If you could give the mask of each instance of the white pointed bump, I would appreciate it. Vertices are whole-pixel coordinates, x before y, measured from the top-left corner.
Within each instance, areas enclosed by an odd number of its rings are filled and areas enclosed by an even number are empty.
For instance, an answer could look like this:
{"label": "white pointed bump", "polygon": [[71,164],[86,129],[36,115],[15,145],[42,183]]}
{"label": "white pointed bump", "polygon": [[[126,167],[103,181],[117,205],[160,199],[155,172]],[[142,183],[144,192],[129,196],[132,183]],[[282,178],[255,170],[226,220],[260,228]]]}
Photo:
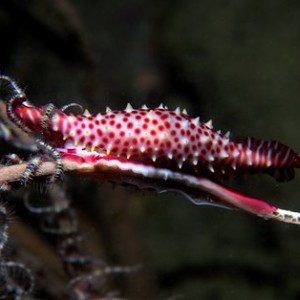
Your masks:
{"label": "white pointed bump", "polygon": [[178,106],[175,110],[176,115],[177,114],[181,114],[181,111],[179,107]]}
{"label": "white pointed bump", "polygon": [[170,151],[167,155],[170,160],[174,159],[173,158],[173,155]]}
{"label": "white pointed bump", "polygon": [[200,117],[195,117],[197,118],[192,119],[192,123],[197,126],[200,124]]}
{"label": "white pointed bump", "polygon": [[146,105],[142,105],[142,109],[148,109],[148,107]]}
{"label": "white pointed bump", "polygon": [[212,165],[209,165],[208,168],[210,171],[210,172],[214,173],[215,171]]}
{"label": "white pointed bump", "polygon": [[232,154],[233,157],[235,158],[239,156],[240,155],[240,151],[236,149],[235,149]]}
{"label": "white pointed bump", "polygon": [[140,152],[143,153],[147,150],[146,149],[145,146],[140,146]]}
{"label": "white pointed bump", "polygon": [[157,159],[157,156],[156,155],[152,155],[152,161],[155,163]]}
{"label": "white pointed bump", "polygon": [[126,105],[125,111],[129,112],[133,110],[133,108],[131,104],[129,103],[127,103],[127,107]]}
{"label": "white pointed bump", "polygon": [[208,155],[207,160],[211,162],[215,160],[214,156],[210,155]]}
{"label": "white pointed bump", "polygon": [[230,140],[228,139],[224,139],[223,142],[223,146],[225,146],[229,144],[230,142]]}
{"label": "white pointed bump", "polygon": [[148,117],[151,119],[156,117],[156,116],[153,110],[151,108],[148,112]]}
{"label": "white pointed bump", "polygon": [[194,158],[192,162],[195,167],[198,163],[198,159]]}
{"label": "white pointed bump", "polygon": [[164,105],[161,103],[158,107],[158,109],[165,109]]}
{"label": "white pointed bump", "polygon": [[208,128],[213,129],[213,127],[212,120],[210,120],[205,123],[205,124]]}
{"label": "white pointed bump", "polygon": [[229,155],[225,150],[221,150],[220,154],[220,158],[224,159],[229,157]]}
{"label": "white pointed bump", "polygon": [[89,113],[88,109],[85,109],[84,113],[82,114],[87,117],[91,116],[90,111]]}
{"label": "white pointed bump", "polygon": [[229,139],[230,137],[230,131],[228,131],[224,134],[224,138]]}
{"label": "white pointed bump", "polygon": [[106,109],[106,113],[108,113],[112,111],[107,105]]}
{"label": "white pointed bump", "polygon": [[188,113],[186,109],[185,108],[182,110],[182,114],[188,115]]}
{"label": "white pointed bump", "polygon": [[272,163],[270,159],[268,159],[267,163],[267,167],[271,167]]}

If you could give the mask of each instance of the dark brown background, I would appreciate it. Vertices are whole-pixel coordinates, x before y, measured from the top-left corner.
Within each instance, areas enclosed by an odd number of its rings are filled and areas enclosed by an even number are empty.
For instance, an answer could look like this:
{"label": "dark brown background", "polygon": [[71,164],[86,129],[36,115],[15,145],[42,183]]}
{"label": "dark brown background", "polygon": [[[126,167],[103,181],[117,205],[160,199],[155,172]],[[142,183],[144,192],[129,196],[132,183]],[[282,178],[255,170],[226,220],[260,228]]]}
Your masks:
{"label": "dark brown background", "polygon": [[[234,136],[254,136],[266,139],[277,139],[300,151],[300,124],[300,1],[267,1],[175,0],[169,1],[125,0],[84,1],[80,0],[26,1],[1,0],[0,5],[0,70],[18,81],[34,104],[43,104],[53,101],[57,106],[76,101],[94,113],[104,110],[107,105],[114,109],[123,109],[129,100],[135,108],[145,104],[156,107],[161,101],[172,109],[178,106],[185,107],[192,116],[199,116],[204,120],[213,119],[217,129],[233,131]],[[111,185],[72,177],[65,180],[90,246],[96,254],[110,264],[127,265],[143,264],[143,268],[138,274],[127,277],[119,284],[122,295],[137,299],[164,299],[181,296],[186,299],[300,299],[300,227],[267,221],[240,212],[208,207],[196,207],[180,196],[134,193],[124,188],[112,189]],[[279,207],[300,210],[300,193],[299,176],[293,182],[283,185],[263,176],[241,179],[233,183],[244,191],[276,203]],[[12,225],[18,247],[28,247],[23,242],[34,234],[32,217],[23,212]],[[51,245],[42,235],[38,235],[37,243],[53,252]],[[56,264],[46,256],[45,272]],[[1,153],[14,150],[1,142]],[[37,246],[37,256],[45,256],[46,250]],[[14,207],[21,205],[16,196],[12,199]],[[29,230],[20,235],[20,228]],[[63,278],[57,283],[64,285]]]}

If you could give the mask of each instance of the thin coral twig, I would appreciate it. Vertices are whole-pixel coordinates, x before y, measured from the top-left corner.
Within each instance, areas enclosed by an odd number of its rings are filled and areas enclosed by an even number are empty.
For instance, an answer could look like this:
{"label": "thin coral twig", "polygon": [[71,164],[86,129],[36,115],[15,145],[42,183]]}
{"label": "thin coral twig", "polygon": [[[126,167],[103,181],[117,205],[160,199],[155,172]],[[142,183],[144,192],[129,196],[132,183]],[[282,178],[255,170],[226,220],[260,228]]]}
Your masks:
{"label": "thin coral twig", "polygon": [[[3,166],[0,170],[0,184],[2,185],[6,185],[8,190],[12,189],[11,188],[10,186],[11,184],[19,181],[25,171],[28,165],[27,163],[23,163],[21,164],[9,166]],[[35,175],[35,178],[52,175],[55,174],[56,168],[56,166],[54,162],[47,161],[42,163],[41,163]],[[69,161],[65,161],[64,164],[64,168],[65,172],[69,172],[78,169],[78,164]]]}

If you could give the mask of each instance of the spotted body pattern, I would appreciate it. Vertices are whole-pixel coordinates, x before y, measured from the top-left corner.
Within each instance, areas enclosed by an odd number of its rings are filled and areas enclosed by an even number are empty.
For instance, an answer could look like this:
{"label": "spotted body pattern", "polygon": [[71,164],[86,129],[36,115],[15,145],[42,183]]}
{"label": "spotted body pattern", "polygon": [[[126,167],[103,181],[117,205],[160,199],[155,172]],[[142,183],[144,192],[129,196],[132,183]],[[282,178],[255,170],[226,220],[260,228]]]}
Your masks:
{"label": "spotted body pattern", "polygon": [[[230,140],[228,133],[224,135],[213,130],[211,121],[204,123],[198,118],[191,119],[186,113],[182,113],[179,108],[174,111],[166,109],[163,105],[155,109],[149,109],[145,106],[141,109],[133,109],[129,104],[124,111],[112,111],[108,108],[106,113],[100,113],[96,115],[91,115],[87,112],[83,115],[76,116],[56,110],[49,117],[47,129],[44,133],[50,143],[62,153],[73,153],[84,158],[97,154],[121,158],[155,166],[177,170],[191,174],[211,173],[215,176],[224,176],[235,173],[269,172],[271,174],[275,172],[278,180],[286,180],[293,177],[293,167],[299,167],[299,156],[288,147],[280,143],[272,141],[268,142],[249,138],[240,142]],[[43,112],[39,109],[28,107],[20,107],[16,112],[18,118],[25,121],[27,126],[32,130],[43,130],[39,124],[45,124],[36,120],[43,120]]]}
{"label": "spotted body pattern", "polygon": [[236,207],[265,218],[270,218],[290,223],[300,224],[300,213],[284,210],[271,205],[259,199],[246,195],[222,185],[217,181],[220,177],[225,178],[229,175],[234,175],[263,172],[272,175],[279,181],[291,180],[294,176],[294,169],[300,167],[300,159],[298,154],[287,146],[275,141],[265,141],[249,138],[243,140],[231,139],[228,133],[224,134],[213,130],[211,121],[204,123],[198,118],[190,118],[184,110],[177,109],[173,112],[162,105],[154,109],[150,109],[144,106],[140,109],[133,109],[129,103],[124,111],[111,111],[108,107],[105,113],[93,115],[86,111],[83,115],[72,115],[64,111],[74,104],[70,104],[60,109],[51,104],[44,107],[37,107],[30,104],[21,89],[9,77],[1,76],[0,80],[8,81],[10,89],[15,93],[7,103],[7,113],[10,119],[18,126],[26,131],[39,133],[44,140],[42,150],[55,160],[58,167],[62,166],[64,161],[70,160],[76,162],[79,170],[81,165],[85,166],[84,173],[88,172],[101,177],[105,174],[108,180],[124,183],[135,184],[142,188],[152,188],[158,191],[175,190],[184,194],[197,205],[198,199],[204,195],[209,197],[215,203],[230,207]]}

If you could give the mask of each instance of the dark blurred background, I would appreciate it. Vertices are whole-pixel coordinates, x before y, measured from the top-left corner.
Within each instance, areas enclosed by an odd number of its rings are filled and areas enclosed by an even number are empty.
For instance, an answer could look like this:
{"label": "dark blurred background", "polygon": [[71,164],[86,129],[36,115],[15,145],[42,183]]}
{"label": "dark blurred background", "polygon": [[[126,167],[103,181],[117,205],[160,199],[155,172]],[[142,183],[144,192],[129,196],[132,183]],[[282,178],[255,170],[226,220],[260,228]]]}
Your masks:
{"label": "dark blurred background", "polygon": [[[105,110],[107,104],[113,109],[123,109],[129,101],[135,108],[145,104],[156,107],[161,101],[170,108],[185,107],[191,116],[200,116],[202,120],[213,119],[215,128],[233,132],[233,136],[250,136],[281,141],[300,151],[299,131],[300,125],[300,2],[295,0],[226,1],[168,0],[163,1],[135,0],[89,0],[28,0],[0,0],[0,70],[18,81],[34,104],[45,104],[51,101],[59,106],[72,102],[80,103],[94,113]],[[145,192],[134,192],[122,187],[113,188],[108,184],[68,177],[66,183],[87,241],[94,254],[112,265],[142,265],[142,269],[136,274],[117,280],[116,289],[124,296],[139,299],[300,299],[300,227],[268,221],[240,212],[211,207],[196,207],[181,196],[171,194],[157,195]],[[279,184],[264,175],[240,179],[230,183],[244,191],[287,209],[300,210],[300,177],[287,184]],[[44,273],[60,274],[60,261],[55,262],[55,251],[53,246],[35,227],[31,217],[22,212],[12,224],[11,235],[18,247],[29,253],[35,250],[35,256],[41,258]],[[11,201],[15,211],[22,203],[16,194]],[[14,151],[2,141],[0,152]],[[64,285],[68,280],[59,274],[57,284]],[[26,240],[36,241],[27,246]]]}

